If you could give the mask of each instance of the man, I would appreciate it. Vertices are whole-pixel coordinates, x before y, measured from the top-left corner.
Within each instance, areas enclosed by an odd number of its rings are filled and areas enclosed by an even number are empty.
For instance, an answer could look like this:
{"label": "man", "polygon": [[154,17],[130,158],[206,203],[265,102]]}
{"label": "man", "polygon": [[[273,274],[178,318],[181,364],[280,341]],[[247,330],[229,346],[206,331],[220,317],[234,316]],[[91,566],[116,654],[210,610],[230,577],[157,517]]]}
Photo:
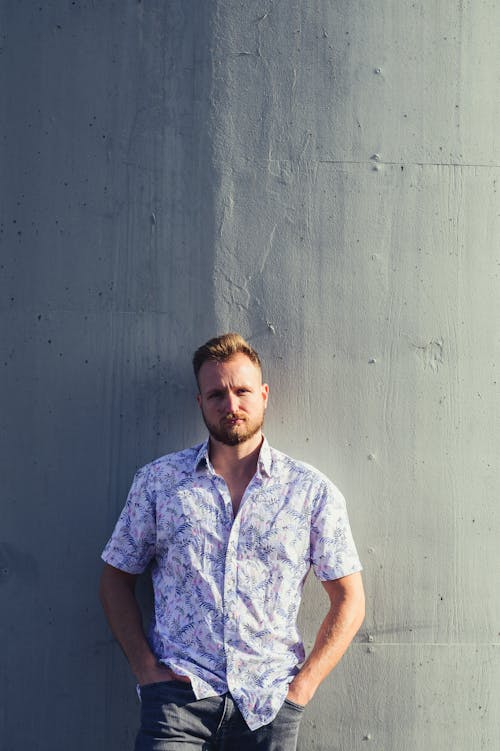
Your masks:
{"label": "man", "polygon": [[[123,649],[138,682],[142,708],[136,751],[186,751],[190,749],[221,751],[295,751],[302,710],[345,651],[364,618],[364,597],[360,574],[361,567],[351,535],[343,496],[322,473],[271,448],[261,432],[270,389],[263,381],[258,353],[239,335],[227,333],[206,343],[195,352],[193,363],[199,390],[197,400],[210,437],[202,445],[157,459],[137,472],[124,509],[102,556],[106,563],[101,580],[101,599],[112,630]],[[307,659],[295,624],[304,581],[311,565],[329,595],[330,607]],[[155,607],[148,641],[145,636],[134,592],[135,579],[151,562]]]}

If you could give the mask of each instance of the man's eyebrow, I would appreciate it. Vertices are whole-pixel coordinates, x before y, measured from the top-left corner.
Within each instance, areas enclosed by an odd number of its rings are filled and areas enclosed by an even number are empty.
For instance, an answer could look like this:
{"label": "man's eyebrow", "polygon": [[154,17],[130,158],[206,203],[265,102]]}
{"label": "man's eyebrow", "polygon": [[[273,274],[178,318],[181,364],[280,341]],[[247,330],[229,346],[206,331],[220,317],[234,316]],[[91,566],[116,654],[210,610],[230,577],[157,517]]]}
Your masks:
{"label": "man's eyebrow", "polygon": [[206,396],[221,394],[219,393],[224,393],[229,390],[239,390],[241,389],[252,390],[253,387],[248,383],[242,383],[240,384],[235,384],[234,386],[226,387],[218,387],[210,389],[206,392]]}

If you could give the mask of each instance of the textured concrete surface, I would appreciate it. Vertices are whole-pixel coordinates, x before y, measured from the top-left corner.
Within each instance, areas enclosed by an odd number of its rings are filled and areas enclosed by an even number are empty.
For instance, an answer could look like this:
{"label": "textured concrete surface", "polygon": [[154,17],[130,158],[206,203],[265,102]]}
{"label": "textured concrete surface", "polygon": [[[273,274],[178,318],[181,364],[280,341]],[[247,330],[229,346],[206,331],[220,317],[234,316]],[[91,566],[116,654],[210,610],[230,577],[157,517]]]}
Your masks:
{"label": "textured concrete surface", "polygon": [[[272,391],[266,431],[274,445],[321,468],[344,490],[364,566],[369,609],[363,629],[343,662],[323,684],[303,720],[299,751],[476,751],[500,748],[497,708],[500,690],[498,567],[499,323],[500,6],[493,2],[326,2],[200,0],[32,3],[26,0],[1,5],[1,243],[2,399],[1,420],[2,522],[0,526],[0,734],[2,750],[128,749],[135,731],[138,707],[128,667],[106,628],[96,597],[100,551],[111,530],[135,468],[160,454],[194,443],[202,434],[189,366],[190,351],[214,332],[238,329],[260,349]],[[321,588],[311,579],[301,614],[302,630],[310,646],[326,605]]]}

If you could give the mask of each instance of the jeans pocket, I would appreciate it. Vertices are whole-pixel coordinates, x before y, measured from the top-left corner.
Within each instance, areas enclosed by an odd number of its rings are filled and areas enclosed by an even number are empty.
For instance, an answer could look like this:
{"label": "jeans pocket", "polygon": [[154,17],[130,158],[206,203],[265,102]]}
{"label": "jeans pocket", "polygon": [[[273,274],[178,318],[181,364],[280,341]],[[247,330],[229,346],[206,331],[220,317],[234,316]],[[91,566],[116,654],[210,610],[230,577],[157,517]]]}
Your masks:
{"label": "jeans pocket", "polygon": [[170,679],[172,680],[167,680],[148,684],[144,684],[138,687],[140,690],[147,689],[155,689],[163,687],[178,687],[190,689],[193,687],[190,682],[174,679]]}
{"label": "jeans pocket", "polygon": [[302,712],[305,710],[305,705],[301,705],[296,703],[292,701],[287,698],[285,698],[284,703],[296,710]]}
{"label": "jeans pocket", "polygon": [[177,680],[168,680],[139,686],[138,692],[142,704],[146,703],[161,704],[169,703],[184,704],[194,700],[195,698],[191,683]]}

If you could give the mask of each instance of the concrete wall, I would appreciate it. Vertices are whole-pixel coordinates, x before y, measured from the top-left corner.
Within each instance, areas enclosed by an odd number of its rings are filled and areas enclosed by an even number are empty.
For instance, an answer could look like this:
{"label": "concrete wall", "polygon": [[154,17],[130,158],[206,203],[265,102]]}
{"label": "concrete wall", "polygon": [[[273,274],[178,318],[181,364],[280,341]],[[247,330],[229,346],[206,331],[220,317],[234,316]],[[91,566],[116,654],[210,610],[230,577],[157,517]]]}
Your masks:
{"label": "concrete wall", "polygon": [[[2,113],[1,317],[2,321],[2,521],[0,527],[0,737],[5,750],[61,751],[67,748],[118,751],[131,746],[139,710],[128,669],[104,622],[96,598],[100,551],[123,503],[134,469],[155,456],[192,443],[204,434],[194,404],[188,357],[195,346],[217,331],[239,329],[262,352],[273,394],[266,431],[274,445],[327,471],[346,494],[364,568],[369,607],[365,626],[343,662],[319,690],[304,719],[299,751],[425,751],[494,749],[500,745],[496,708],[500,690],[498,569],[499,321],[499,92],[500,5],[486,0],[443,2],[214,1],[22,2],[0,6]],[[311,579],[300,619],[309,645],[327,603]]]}

